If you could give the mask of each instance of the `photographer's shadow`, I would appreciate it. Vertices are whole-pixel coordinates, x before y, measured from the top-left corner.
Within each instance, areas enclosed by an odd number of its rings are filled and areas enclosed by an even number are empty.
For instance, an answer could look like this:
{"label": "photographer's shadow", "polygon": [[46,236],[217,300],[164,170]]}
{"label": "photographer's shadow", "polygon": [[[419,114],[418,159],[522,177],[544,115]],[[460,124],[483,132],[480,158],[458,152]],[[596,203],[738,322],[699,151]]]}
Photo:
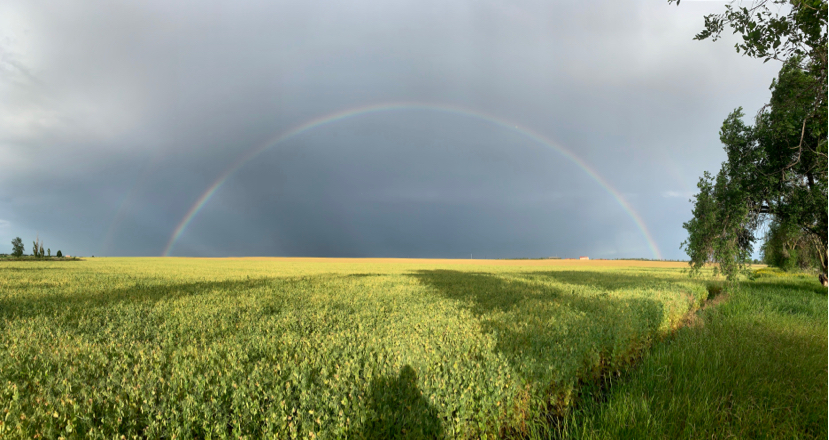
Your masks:
{"label": "photographer's shadow", "polygon": [[399,376],[383,377],[372,381],[368,397],[369,417],[362,426],[360,432],[354,437],[368,439],[439,439],[444,438],[443,428],[436,409],[430,403],[417,386],[417,373],[411,366],[406,365],[399,371]]}

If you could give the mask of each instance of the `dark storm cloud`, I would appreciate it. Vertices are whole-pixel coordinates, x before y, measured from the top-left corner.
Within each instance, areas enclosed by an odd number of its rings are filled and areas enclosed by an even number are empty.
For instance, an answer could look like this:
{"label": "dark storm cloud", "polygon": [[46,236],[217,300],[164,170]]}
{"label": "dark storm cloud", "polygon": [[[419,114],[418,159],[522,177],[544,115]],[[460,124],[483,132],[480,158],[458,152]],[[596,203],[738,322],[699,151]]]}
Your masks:
{"label": "dark storm cloud", "polygon": [[[638,211],[666,258],[681,258],[682,224],[690,215],[689,196],[701,171],[715,169],[724,158],[716,132],[729,111],[742,104],[750,115],[765,101],[776,67],[735,55],[729,38],[717,43],[691,41],[706,13],[720,10],[722,3],[694,2],[677,7],[661,2],[297,2],[263,2],[3,3],[0,17],[0,239],[39,234],[47,241],[78,254],[159,255],[194,202],[242,155],[295,126],[332,112],[383,102],[410,101],[458,106],[485,112],[534,130],[584,159]],[[466,116],[424,111],[392,111],[337,121],[301,134],[259,156],[229,178],[195,217],[174,248],[173,255],[448,256],[510,257],[589,254],[603,257],[651,256],[642,232],[609,193],[566,157],[515,131]]]}

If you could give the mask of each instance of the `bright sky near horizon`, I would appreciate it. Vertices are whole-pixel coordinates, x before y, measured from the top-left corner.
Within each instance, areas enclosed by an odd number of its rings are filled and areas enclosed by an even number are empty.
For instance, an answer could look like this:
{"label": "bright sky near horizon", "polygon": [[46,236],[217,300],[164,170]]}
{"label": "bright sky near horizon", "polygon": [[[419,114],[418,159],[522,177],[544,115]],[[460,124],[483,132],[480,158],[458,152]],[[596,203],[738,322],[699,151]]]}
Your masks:
{"label": "bright sky near horizon", "polygon": [[608,1],[404,1],[84,2],[80,4],[13,0],[0,3],[0,252],[11,252],[11,238],[22,236],[28,252],[36,233],[50,249],[74,255],[133,255],[502,258],[588,255],[595,258],[686,258],[679,246],[686,236],[681,224],[692,216],[689,200],[703,171],[716,172],[725,156],[717,134],[723,119],[740,105],[752,116],[769,97],[769,85],[780,66],[737,55],[732,34],[715,43],[692,41],[707,13],[722,11],[726,2]]}

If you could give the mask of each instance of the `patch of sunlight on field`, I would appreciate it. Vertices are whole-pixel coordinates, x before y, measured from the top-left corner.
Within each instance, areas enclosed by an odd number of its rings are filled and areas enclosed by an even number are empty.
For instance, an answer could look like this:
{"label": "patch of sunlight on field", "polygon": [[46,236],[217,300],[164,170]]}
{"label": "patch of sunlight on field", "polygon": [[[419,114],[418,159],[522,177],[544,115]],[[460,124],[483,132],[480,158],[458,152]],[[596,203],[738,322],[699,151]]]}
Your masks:
{"label": "patch of sunlight on field", "polygon": [[1,262],[0,267],[0,408],[3,412],[0,436],[10,438],[112,438],[121,436],[195,438],[219,437],[428,438],[521,434],[530,423],[564,411],[582,381],[626,367],[656,337],[674,327],[707,295],[704,283],[687,278],[680,263],[550,260],[244,259],[96,258],[71,262]]}

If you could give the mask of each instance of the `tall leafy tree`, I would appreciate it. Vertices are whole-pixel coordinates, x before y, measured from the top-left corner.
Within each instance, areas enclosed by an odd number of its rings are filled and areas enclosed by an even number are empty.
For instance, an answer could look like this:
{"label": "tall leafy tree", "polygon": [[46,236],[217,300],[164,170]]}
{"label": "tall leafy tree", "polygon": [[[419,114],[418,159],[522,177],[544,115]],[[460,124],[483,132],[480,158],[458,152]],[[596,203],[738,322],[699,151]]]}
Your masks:
{"label": "tall leafy tree", "polygon": [[12,255],[15,257],[19,257],[18,258],[22,256],[24,252],[24,245],[21,238],[19,237],[15,237],[11,242],[13,247],[13,250]]}
{"label": "tall leafy tree", "polygon": [[748,5],[729,3],[723,13],[706,15],[704,29],[694,38],[718,40],[727,26],[743,38],[735,46],[737,51],[754,58],[781,61],[781,71],[771,85],[772,99],[756,113],[753,126],[743,122],[744,112],[738,107],[724,122],[719,134],[728,157],[716,177],[706,172],[698,184],[699,191],[694,200],[693,218],[683,225],[690,235],[682,246],[691,258],[691,265],[696,271],[711,261],[717,263],[716,268],[732,280],[747,266],[759,228],[770,222],[776,227],[800,235],[807,243],[813,243],[824,273],[827,265],[827,6],[826,0],[759,0]]}

